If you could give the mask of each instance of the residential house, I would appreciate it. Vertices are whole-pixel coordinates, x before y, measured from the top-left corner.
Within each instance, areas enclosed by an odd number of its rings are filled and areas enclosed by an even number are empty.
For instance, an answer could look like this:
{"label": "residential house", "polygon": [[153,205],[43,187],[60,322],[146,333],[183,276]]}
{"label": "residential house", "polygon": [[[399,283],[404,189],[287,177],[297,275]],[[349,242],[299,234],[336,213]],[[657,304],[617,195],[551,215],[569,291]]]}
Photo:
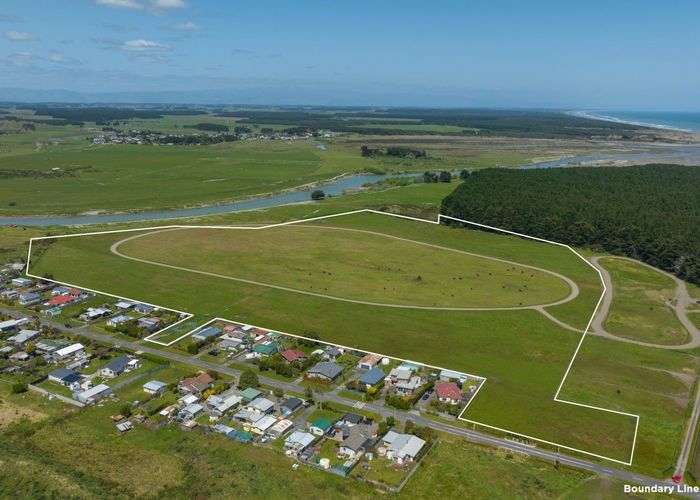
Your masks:
{"label": "residential house", "polygon": [[78,317],[84,321],[92,321],[112,314],[112,311],[106,308],[100,308],[89,308],[83,313]]}
{"label": "residential house", "polygon": [[267,432],[272,439],[276,439],[280,437],[286,433],[294,425],[292,421],[287,419],[277,421],[273,426],[271,426]]}
{"label": "residential house", "polygon": [[19,292],[15,289],[5,289],[7,290],[3,290],[0,292],[0,296],[4,298],[5,299],[9,300],[17,298],[19,296]]}
{"label": "residential house", "polygon": [[338,378],[343,371],[343,366],[333,362],[320,362],[308,370],[308,376],[312,378],[319,378],[331,381],[333,381]]}
{"label": "residential house", "polygon": [[343,349],[333,346],[327,346],[322,352],[322,357],[324,360],[335,361],[343,354]]}
{"label": "residential house", "polygon": [[441,370],[439,374],[439,380],[447,382],[454,381],[458,381],[463,382],[468,378],[464,374],[452,371],[446,370]]}
{"label": "residential house", "polygon": [[24,288],[32,286],[34,283],[31,279],[20,277],[19,277],[11,279],[11,283],[15,286]]}
{"label": "residential house", "polygon": [[190,420],[195,419],[204,413],[204,407],[198,403],[194,403],[187,406],[180,411],[178,415],[180,419],[185,420]]}
{"label": "residential house", "polygon": [[24,306],[35,304],[41,302],[41,294],[34,292],[24,293],[19,295],[19,303]]}
{"label": "residential house", "polygon": [[24,329],[18,333],[8,338],[7,337],[7,341],[23,346],[34,339],[40,336],[40,331]]}
{"label": "residential house", "polygon": [[57,350],[53,353],[53,357],[54,361],[58,362],[63,361],[70,358],[77,357],[85,357],[85,349],[83,345],[79,343],[76,343]]}
{"label": "residential house", "polygon": [[374,366],[368,371],[359,378],[359,382],[364,385],[366,390],[368,390],[379,385],[383,381],[386,376],[382,369],[378,366]]}
{"label": "residential house", "polygon": [[107,322],[107,326],[114,327],[116,327],[124,323],[128,322],[132,320],[133,319],[129,317],[121,314],[118,315],[108,319]]}
{"label": "residential house", "polygon": [[215,395],[210,396],[207,400],[208,405],[212,408],[212,414],[218,417],[224,416],[227,412],[236,408],[240,405],[242,398],[234,393],[226,397]]}
{"label": "residential house", "polygon": [[83,377],[81,374],[75,371],[64,368],[58,368],[49,373],[48,380],[58,383],[65,386],[70,386],[75,383],[80,381]]}
{"label": "residential house", "polygon": [[24,351],[18,351],[8,357],[12,361],[19,362],[23,362],[27,361],[32,358],[29,354]]}
{"label": "residential house", "polygon": [[316,439],[313,435],[306,432],[297,430],[295,431],[285,439],[284,446],[286,450],[290,450],[292,453],[297,454],[301,453],[314,443]]}
{"label": "residential house", "polygon": [[110,389],[106,384],[99,384],[92,388],[75,394],[75,397],[81,402],[90,404],[95,402],[105,396]]}
{"label": "residential house", "polygon": [[115,304],[114,304],[117,309],[122,310],[128,310],[134,308],[136,305],[136,303],[129,301],[120,301]]}
{"label": "residential house", "polygon": [[205,341],[209,339],[214,338],[222,334],[222,330],[217,327],[209,327],[203,329],[192,335],[192,339],[199,341]]}
{"label": "residential house", "polygon": [[319,418],[312,423],[309,427],[309,431],[313,434],[318,436],[322,436],[331,429],[333,423],[329,420],[325,418]]}
{"label": "residential house", "polygon": [[192,393],[200,395],[208,389],[210,388],[214,381],[214,380],[207,372],[202,372],[197,375],[198,376],[185,378],[179,383],[178,388],[181,393]]}
{"label": "residential house", "polygon": [[370,370],[380,362],[381,362],[382,357],[378,355],[372,354],[367,354],[358,362],[357,367],[362,370]]}
{"label": "residential house", "polygon": [[143,390],[147,393],[153,395],[158,395],[163,394],[166,390],[168,386],[166,383],[155,380],[151,380],[143,385]]}
{"label": "residential house", "polygon": [[351,431],[349,436],[343,440],[339,447],[338,454],[343,456],[351,460],[354,460],[363,454],[366,450],[373,442],[359,429]]}
{"label": "residential house", "polygon": [[414,460],[422,448],[425,446],[426,442],[422,439],[410,434],[400,434],[390,430],[381,440],[387,448],[387,457],[399,464]]}
{"label": "residential house", "polygon": [[74,297],[69,295],[58,295],[53,297],[48,301],[44,303],[44,306],[52,308],[57,307],[61,308],[74,301]]}
{"label": "residential house", "polygon": [[4,347],[0,347],[0,357],[6,358],[13,352],[14,348],[10,346],[2,346]]}
{"label": "residential house", "polygon": [[144,304],[137,304],[134,308],[136,312],[140,313],[141,314],[149,314],[155,310],[155,307],[150,305]]}
{"label": "residential house", "polygon": [[42,314],[49,317],[55,317],[60,315],[62,310],[58,307],[51,307],[53,308],[46,309],[42,311]]}
{"label": "residential house", "polygon": [[461,402],[462,396],[460,389],[456,383],[452,382],[436,381],[434,386],[437,397],[440,402],[450,404],[458,404]]}
{"label": "residential house", "polygon": [[297,349],[288,349],[282,351],[280,353],[287,363],[291,363],[295,361],[302,361],[307,359],[306,353]]}
{"label": "residential house", "polygon": [[126,356],[122,356],[112,360],[100,370],[100,374],[104,377],[113,378],[118,376],[125,372],[131,371],[138,368],[141,365],[137,359]]}
{"label": "residential house", "polygon": [[253,347],[253,352],[260,357],[267,357],[271,356],[277,352],[278,352],[280,346],[275,342],[264,342],[259,344],[258,344]]}
{"label": "residential house", "polygon": [[398,394],[405,396],[409,396],[413,395],[414,391],[420,387],[423,383],[422,377],[418,376],[413,376],[407,381],[400,381],[395,384],[394,385]]}
{"label": "residential house", "polygon": [[14,320],[8,320],[0,323],[0,332],[9,331],[17,327],[22,326],[30,322],[27,317]]}
{"label": "residential house", "polygon": [[272,413],[274,409],[274,402],[265,398],[257,398],[249,403],[246,407],[247,410],[255,412],[263,415]]}
{"label": "residential house", "polygon": [[277,419],[270,415],[265,415],[250,425],[250,431],[256,434],[263,435],[274,425],[277,423]]}
{"label": "residential house", "polygon": [[241,392],[241,396],[245,402],[250,402],[254,400],[262,395],[261,391],[258,390],[251,387],[250,387],[248,388],[247,388]]}
{"label": "residential house", "polygon": [[150,333],[158,329],[161,323],[161,318],[155,317],[148,317],[144,318],[137,319],[137,324],[138,328],[148,330]]}
{"label": "residential house", "polygon": [[364,423],[364,417],[353,413],[346,413],[339,422],[342,425],[346,425],[351,427],[357,425]]}
{"label": "residential house", "polygon": [[55,296],[67,294],[70,289],[70,287],[64,286],[57,286],[52,289],[51,294],[53,296]]}
{"label": "residential house", "polygon": [[45,354],[52,353],[59,350],[68,345],[67,341],[60,339],[38,339],[35,344],[37,351]]}
{"label": "residential house", "polygon": [[287,416],[291,415],[302,407],[303,407],[303,401],[300,399],[295,397],[291,397],[280,404],[280,411],[283,416]]}
{"label": "residential house", "polygon": [[193,394],[188,394],[178,399],[178,403],[180,407],[185,407],[198,402],[200,398],[197,396]]}

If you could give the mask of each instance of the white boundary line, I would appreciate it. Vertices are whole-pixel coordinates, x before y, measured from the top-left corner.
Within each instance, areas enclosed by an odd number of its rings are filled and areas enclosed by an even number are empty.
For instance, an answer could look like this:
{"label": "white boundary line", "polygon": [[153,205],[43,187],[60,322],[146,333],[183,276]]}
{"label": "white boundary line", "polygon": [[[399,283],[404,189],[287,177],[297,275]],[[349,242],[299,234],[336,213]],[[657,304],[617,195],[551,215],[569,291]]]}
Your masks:
{"label": "white boundary line", "polygon": [[[29,271],[33,240],[54,239],[164,229],[222,229],[259,230],[304,223],[362,213],[369,213],[432,224],[440,224],[443,219],[520,237],[565,248],[573,253],[596,271],[600,279],[603,289],[595,308],[581,337],[554,396],[553,401],[635,418],[635,428],[629,460],[625,461],[601,455],[505,429],[464,418],[462,416],[487,380],[487,378],[466,374],[483,380],[458,417],[459,420],[553,446],[624,465],[632,465],[636,445],[640,416],[634,414],[571,401],[559,398],[559,394],[568,376],[605,294],[607,289],[600,271],[569,245],[487,225],[439,214],[436,221],[367,209],[361,209],[353,211],[279,223],[257,226],[185,225],[174,225],[103,231],[30,238],[25,275],[32,277],[87,290],[96,293],[150,305],[154,307],[161,307],[152,304],[74,285],[30,274]],[[166,346],[171,345],[196,331],[200,326],[168,344],[149,339],[154,335],[162,333],[165,329],[151,335],[143,340]],[[163,307],[189,316],[167,328],[171,328],[192,318],[192,314]],[[397,360],[402,359],[375,353],[371,353]],[[423,365],[431,368],[444,369],[427,365]],[[216,318],[222,321],[238,322]],[[346,348],[337,344],[328,344]],[[319,341],[316,338],[307,340]],[[267,330],[268,328],[258,327]],[[362,349],[348,348],[355,350]]]}

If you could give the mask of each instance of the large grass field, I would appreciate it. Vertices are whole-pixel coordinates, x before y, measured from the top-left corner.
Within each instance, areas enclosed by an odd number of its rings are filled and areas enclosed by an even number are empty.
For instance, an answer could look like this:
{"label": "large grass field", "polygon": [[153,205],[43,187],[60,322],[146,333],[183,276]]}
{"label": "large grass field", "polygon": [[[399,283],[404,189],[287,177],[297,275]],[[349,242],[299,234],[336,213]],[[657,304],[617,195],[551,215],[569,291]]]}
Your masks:
{"label": "large grass field", "polygon": [[674,299],[676,286],[671,278],[649,267],[627,260],[615,258],[606,258],[599,261],[610,274],[614,284],[614,296],[612,305],[604,326],[609,332],[619,336],[656,344],[682,344],[688,341],[689,335],[667,302]]}
{"label": "large grass field", "polygon": [[187,229],[155,232],[125,240],[116,251],[131,257],[285,287],[304,293],[308,292],[360,301],[428,307],[472,307],[497,308],[550,303],[567,297],[571,290],[565,281],[545,271],[483,257],[452,251],[446,247],[427,246],[423,243],[390,237],[377,233],[367,233],[326,226],[292,225],[261,230],[207,229]]}
{"label": "large grass field", "polygon": [[[68,279],[103,290],[106,283],[110,292],[190,310],[204,317],[222,316],[302,334],[309,329],[318,332],[325,340],[350,341],[367,348],[428,362],[443,363],[490,378],[466,416],[496,416],[496,423],[514,423],[518,429],[541,432],[543,437],[559,435],[577,442],[596,442],[599,436],[612,435],[622,448],[627,438],[617,434],[620,426],[601,423],[596,412],[579,411],[568,405],[552,403],[552,398],[579,336],[555,326],[534,312],[416,314],[412,311],[394,311],[387,315],[368,317],[367,308],[349,304],[340,305],[284,294],[205,277],[182,276],[143,264],[118,259],[107,252],[112,241],[107,237],[103,242],[74,239],[63,240],[64,248],[53,247],[44,262],[37,262],[37,269],[54,273],[58,279]],[[697,357],[681,353],[670,353],[588,336],[560,397],[641,414],[634,469],[649,474],[667,478],[666,469],[675,459],[687,398],[677,380],[684,378],[683,386],[697,374]],[[575,280],[582,292],[576,300],[546,309],[558,318],[583,329],[600,294],[600,282],[589,266],[552,246],[533,245],[522,240],[419,223],[397,226],[392,218],[380,216],[373,221],[374,230],[539,266],[565,274]],[[419,184],[377,192],[367,192],[316,203],[193,219],[183,223],[218,225],[270,224],[364,208],[373,208],[432,218],[436,216],[436,203],[453,189],[454,184]],[[6,250],[5,255],[26,255],[26,238],[87,230],[78,227],[54,229],[0,227],[0,243]],[[367,220],[343,217],[343,226],[367,229]],[[134,228],[139,224],[123,224],[88,230]]]}
{"label": "large grass field", "polygon": [[[314,331],[323,339],[488,377],[484,387],[469,407],[466,418],[618,459],[627,461],[631,448],[634,420],[620,415],[554,402],[553,397],[580,336],[558,326],[534,310],[473,312],[400,309],[364,305],[321,298],[128,260],[109,253],[110,245],[123,238],[123,234],[60,239],[49,247],[33,265],[32,273],[51,273],[57,279],[97,289],[109,288],[109,292],[203,315],[216,315],[299,334]],[[322,221],[329,227],[361,228],[512,260],[524,264],[541,266],[581,281],[595,283],[596,275],[583,261],[565,249],[515,238],[397,219],[374,214],[360,214]],[[579,320],[584,321],[592,312],[592,307],[580,306]],[[574,301],[590,302],[589,294],[583,293]],[[167,255],[166,245],[161,245],[161,255]],[[476,267],[465,271],[479,272]]]}

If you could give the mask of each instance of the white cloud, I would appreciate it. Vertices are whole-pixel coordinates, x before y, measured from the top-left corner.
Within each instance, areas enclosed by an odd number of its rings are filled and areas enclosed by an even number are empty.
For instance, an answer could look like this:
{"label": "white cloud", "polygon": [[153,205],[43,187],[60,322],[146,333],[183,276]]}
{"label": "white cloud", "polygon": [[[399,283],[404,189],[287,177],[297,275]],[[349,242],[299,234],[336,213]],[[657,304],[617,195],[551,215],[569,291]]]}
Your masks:
{"label": "white cloud", "polygon": [[175,24],[168,27],[170,30],[179,31],[192,31],[199,30],[203,29],[203,27],[192,22],[187,22],[185,23]]}
{"label": "white cloud", "polygon": [[123,50],[135,52],[145,52],[162,51],[169,50],[170,47],[168,45],[153,41],[141,39],[125,41],[120,47]]}
{"label": "white cloud", "polygon": [[96,4],[113,8],[141,9],[145,7],[134,0],[96,0]]}
{"label": "white cloud", "polygon": [[62,65],[70,65],[68,66],[76,65],[80,65],[81,63],[80,61],[74,58],[65,55],[60,52],[56,51],[52,51],[49,58],[51,62]]}
{"label": "white cloud", "polygon": [[128,59],[133,62],[146,63],[160,63],[167,62],[167,59],[159,55],[155,54],[141,54],[133,56]]}
{"label": "white cloud", "polygon": [[10,31],[5,32],[5,37],[10,40],[15,41],[30,41],[36,38],[32,35],[26,32]]}
{"label": "white cloud", "polygon": [[152,0],[152,5],[156,8],[162,9],[179,8],[186,8],[187,4],[182,0]]}

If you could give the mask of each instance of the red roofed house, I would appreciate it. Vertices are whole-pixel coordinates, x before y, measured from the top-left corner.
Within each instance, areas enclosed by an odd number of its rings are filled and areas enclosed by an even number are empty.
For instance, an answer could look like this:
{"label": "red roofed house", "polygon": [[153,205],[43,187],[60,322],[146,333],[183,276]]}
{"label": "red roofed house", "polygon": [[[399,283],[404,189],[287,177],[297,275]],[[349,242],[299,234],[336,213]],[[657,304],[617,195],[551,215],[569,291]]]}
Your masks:
{"label": "red roofed house", "polygon": [[71,296],[76,297],[80,296],[82,293],[83,292],[79,289],[75,288],[70,288],[67,293]]}
{"label": "red roofed house", "polygon": [[438,398],[440,402],[451,404],[457,404],[461,402],[462,395],[460,390],[456,383],[452,382],[436,381],[435,384],[435,390]]}
{"label": "red roofed house", "polygon": [[200,395],[210,387],[214,380],[208,373],[204,372],[196,376],[183,379],[179,384],[178,388],[181,393],[194,393]]}
{"label": "red roofed house", "polygon": [[54,297],[46,303],[47,306],[54,307],[59,306],[59,307],[71,302],[74,301],[74,298],[70,296],[60,295]]}
{"label": "red roofed house", "polygon": [[289,349],[281,352],[282,357],[289,363],[299,360],[303,360],[307,358],[307,355],[303,352],[297,349]]}

